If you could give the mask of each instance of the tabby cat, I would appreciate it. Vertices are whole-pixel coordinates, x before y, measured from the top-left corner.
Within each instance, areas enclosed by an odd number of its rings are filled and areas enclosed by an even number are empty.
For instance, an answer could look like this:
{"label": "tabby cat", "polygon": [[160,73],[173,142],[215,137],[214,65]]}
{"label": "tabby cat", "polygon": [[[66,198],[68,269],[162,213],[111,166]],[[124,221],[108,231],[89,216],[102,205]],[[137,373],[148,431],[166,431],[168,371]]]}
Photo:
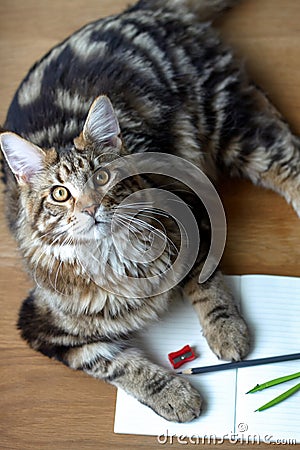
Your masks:
{"label": "tabby cat", "polygon": [[[136,215],[123,213],[113,239],[110,227],[112,213],[125,198],[145,188],[157,187],[157,180],[145,175],[128,177],[113,186],[102,199],[101,192],[110,185],[115,175],[108,167],[123,156],[148,152],[167,153],[184,158],[198,167],[214,181],[220,171],[231,176],[242,176],[280,193],[300,212],[299,198],[300,142],[260,90],[250,82],[228,48],[221,43],[211,23],[220,12],[234,4],[236,0],[141,0],[121,14],[102,19],[87,25],[47,53],[30,71],[20,86],[12,102],[0,137],[6,186],[6,205],[8,221],[35,286],[21,307],[18,325],[22,336],[32,348],[57,359],[73,369],[77,369],[122,388],[167,420],[185,422],[198,417],[201,411],[201,397],[187,380],[149,361],[131,342],[136,332],[160,316],[167,308],[175,292],[166,290],[158,294],[148,286],[143,296],[128,293],[118,294],[118,282],[110,275],[114,289],[106,289],[106,267],[133,277],[156,277],[156,283],[164,282],[160,264],[172,263],[178,250],[178,229],[170,218],[151,208]],[[204,284],[198,284],[198,278],[203,262],[202,249],[193,268],[180,285],[194,307],[209,345],[217,357],[228,360],[239,360],[247,355],[250,345],[248,329],[223,281],[218,269]],[[169,244],[155,261],[136,261],[128,255],[118,253],[116,244],[128,240],[128,227],[132,244],[145,250],[150,239],[146,232],[153,229],[158,237],[165,234]],[[85,269],[93,258],[95,243],[100,256],[93,267],[94,273]],[[202,205],[192,204],[199,216]]]}

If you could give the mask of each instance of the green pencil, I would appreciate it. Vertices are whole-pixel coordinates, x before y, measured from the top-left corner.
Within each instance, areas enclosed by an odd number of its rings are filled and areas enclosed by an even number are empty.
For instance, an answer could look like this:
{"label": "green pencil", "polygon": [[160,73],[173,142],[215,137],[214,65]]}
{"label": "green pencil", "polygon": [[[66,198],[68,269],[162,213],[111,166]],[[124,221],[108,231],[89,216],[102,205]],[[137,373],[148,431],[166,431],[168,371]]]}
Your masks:
{"label": "green pencil", "polygon": [[262,411],[275,405],[276,405],[290,396],[297,392],[300,388],[300,383],[298,383],[298,384],[291,388],[287,391],[281,394],[272,400],[255,410],[255,412],[258,411]]}
{"label": "green pencil", "polygon": [[260,391],[272,386],[292,380],[296,378],[300,377],[300,372],[295,373],[290,375],[280,377],[266,382],[261,384],[258,384],[253,388],[246,393],[254,393],[258,391]]}

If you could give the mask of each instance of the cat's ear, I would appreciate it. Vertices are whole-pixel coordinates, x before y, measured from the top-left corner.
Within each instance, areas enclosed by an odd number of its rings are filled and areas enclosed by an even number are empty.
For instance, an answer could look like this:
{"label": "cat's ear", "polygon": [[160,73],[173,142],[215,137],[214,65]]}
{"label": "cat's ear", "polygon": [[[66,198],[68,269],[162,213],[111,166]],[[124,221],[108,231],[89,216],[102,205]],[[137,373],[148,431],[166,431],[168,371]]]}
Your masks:
{"label": "cat's ear", "polygon": [[122,145],[122,142],[119,136],[120,134],[120,129],[118,121],[112,105],[108,97],[103,95],[96,98],[90,108],[82,133],[84,141],[99,144],[108,143],[117,148],[120,149]]}
{"label": "cat's ear", "polygon": [[19,183],[26,183],[30,181],[31,177],[42,169],[44,162],[45,154],[42,149],[12,132],[5,132],[0,135],[0,142],[3,154],[11,170]]}

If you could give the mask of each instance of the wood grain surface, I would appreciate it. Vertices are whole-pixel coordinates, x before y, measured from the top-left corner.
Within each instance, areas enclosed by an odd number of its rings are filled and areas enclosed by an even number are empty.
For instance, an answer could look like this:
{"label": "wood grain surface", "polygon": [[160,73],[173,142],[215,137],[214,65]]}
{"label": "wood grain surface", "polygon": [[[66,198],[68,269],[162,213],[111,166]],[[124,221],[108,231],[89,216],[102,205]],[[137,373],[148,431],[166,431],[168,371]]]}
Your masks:
{"label": "wood grain surface", "polygon": [[[9,234],[3,214],[3,193],[1,197],[0,248],[0,299],[1,305],[0,324],[1,374],[0,449],[36,450],[139,449],[161,448],[155,437],[113,435],[115,388],[73,371],[32,351],[21,341],[15,326],[19,305],[32,284],[23,271],[15,243]],[[216,23],[225,40],[232,44],[248,69],[253,79],[266,90],[274,103],[284,115],[295,132],[300,132],[300,0],[246,0]],[[223,180],[218,189],[224,202],[228,223],[228,240],[222,263],[223,271],[232,274],[257,273],[300,276],[300,222],[291,208],[275,193],[256,187],[245,181]],[[7,0],[0,0],[0,56],[1,66],[0,89],[0,123],[4,122],[6,112],[15,90],[30,66],[52,46],[86,23],[106,15],[119,12],[126,6],[127,0]],[[233,448],[229,442],[222,444],[223,449]],[[171,447],[178,449],[183,446],[175,441]],[[269,448],[265,443],[258,448]],[[200,447],[211,448],[210,444]]]}

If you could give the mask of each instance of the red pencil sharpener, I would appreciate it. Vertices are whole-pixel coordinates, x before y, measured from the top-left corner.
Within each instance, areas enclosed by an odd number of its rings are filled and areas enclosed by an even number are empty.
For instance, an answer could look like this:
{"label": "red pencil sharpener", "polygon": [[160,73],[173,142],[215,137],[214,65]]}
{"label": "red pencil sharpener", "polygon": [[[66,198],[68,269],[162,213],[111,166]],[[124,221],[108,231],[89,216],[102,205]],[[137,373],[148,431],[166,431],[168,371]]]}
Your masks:
{"label": "red pencil sharpener", "polygon": [[168,353],[168,357],[170,362],[175,369],[179,368],[179,367],[187,362],[194,360],[196,356],[192,348],[188,345],[186,345],[181,349],[175,352]]}

